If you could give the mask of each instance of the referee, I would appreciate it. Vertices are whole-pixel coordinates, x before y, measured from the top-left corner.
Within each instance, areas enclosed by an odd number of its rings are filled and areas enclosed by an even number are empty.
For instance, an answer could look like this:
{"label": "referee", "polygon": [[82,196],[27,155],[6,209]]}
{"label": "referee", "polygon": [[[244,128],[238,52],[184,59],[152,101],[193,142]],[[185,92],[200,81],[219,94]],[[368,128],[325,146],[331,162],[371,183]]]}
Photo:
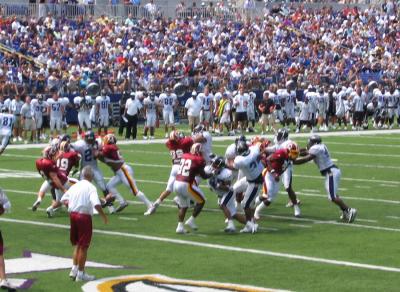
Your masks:
{"label": "referee", "polygon": [[73,258],[73,265],[69,276],[76,281],[91,281],[95,279],[95,277],[84,272],[87,255],[87,251],[90,245],[92,234],[92,222],[93,208],[97,211],[106,225],[109,221],[103,212],[96,188],[91,182],[94,175],[91,166],[87,166],[82,169],[82,175],[83,179],[75,184],[65,193],[61,199],[61,202],[68,205],[68,210],[70,214],[70,241],[74,247]]}

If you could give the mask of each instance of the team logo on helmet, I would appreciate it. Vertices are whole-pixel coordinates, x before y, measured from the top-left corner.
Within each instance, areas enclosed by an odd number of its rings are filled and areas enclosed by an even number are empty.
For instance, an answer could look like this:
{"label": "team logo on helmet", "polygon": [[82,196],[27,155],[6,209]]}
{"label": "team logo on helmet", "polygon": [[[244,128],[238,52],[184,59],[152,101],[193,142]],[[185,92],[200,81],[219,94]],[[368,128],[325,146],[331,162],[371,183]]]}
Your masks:
{"label": "team logo on helmet", "polygon": [[193,144],[190,150],[190,153],[194,155],[201,155],[202,149],[202,144],[200,143],[196,143],[194,144]]}
{"label": "team logo on helmet", "polygon": [[291,142],[287,144],[286,148],[288,152],[288,155],[291,160],[294,160],[298,158],[300,151],[298,146],[295,142]]}
{"label": "team logo on helmet", "polygon": [[115,144],[117,143],[117,140],[114,134],[107,134],[103,139],[103,143],[104,145]]}

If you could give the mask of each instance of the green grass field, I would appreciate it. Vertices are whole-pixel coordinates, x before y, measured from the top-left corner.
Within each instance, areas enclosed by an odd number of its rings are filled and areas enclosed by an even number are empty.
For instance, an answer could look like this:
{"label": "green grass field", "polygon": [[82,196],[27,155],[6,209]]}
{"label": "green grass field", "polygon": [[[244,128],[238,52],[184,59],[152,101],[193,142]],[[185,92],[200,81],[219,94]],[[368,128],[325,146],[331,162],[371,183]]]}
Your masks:
{"label": "green grass field", "polygon": [[[290,208],[285,208],[288,196],[282,192],[272,206],[264,211],[260,225],[261,229],[256,235],[242,234],[226,234],[222,231],[225,226],[223,214],[218,209],[215,196],[202,184],[208,199],[205,209],[198,219],[199,231],[185,235],[176,235],[177,210],[172,201],[173,195],[150,217],[142,216],[145,209],[122,185],[119,190],[132,204],[121,213],[109,216],[110,222],[105,226],[97,216],[93,221],[96,227],[88,260],[115,265],[130,267],[126,269],[104,269],[88,268],[88,272],[99,278],[137,274],[160,274],[175,278],[233,283],[297,291],[399,291],[400,281],[400,258],[399,254],[400,226],[400,153],[400,134],[370,135],[362,136],[324,137],[324,141],[342,172],[340,194],[349,205],[358,209],[358,218],[354,224],[341,223],[339,219],[339,209],[328,201],[323,186],[323,179],[313,163],[295,167],[294,187],[302,202],[302,218],[294,218]],[[49,220],[42,209],[34,213],[30,209],[43,180],[36,174],[34,162],[40,155],[40,149],[22,149],[8,149],[0,159],[0,186],[5,190],[13,205],[12,213],[4,215],[1,219],[15,219],[24,221],[0,221],[6,248],[5,257],[9,259],[20,258],[24,250],[62,257],[70,257],[72,250],[69,242],[68,217],[65,209]],[[169,155],[163,144],[121,145],[121,152],[125,159],[134,169],[138,186],[151,200],[155,200],[164,188],[170,169]],[[68,277],[69,270],[12,275],[11,278],[36,279],[30,291],[81,291],[82,284],[73,282]],[[214,141],[214,152],[222,154],[230,141]],[[106,178],[110,178],[113,173],[102,163],[101,168]],[[293,139],[304,148],[307,138]],[[47,196],[40,208],[48,207],[51,198]],[[42,225],[34,225],[38,222],[46,223]]]}

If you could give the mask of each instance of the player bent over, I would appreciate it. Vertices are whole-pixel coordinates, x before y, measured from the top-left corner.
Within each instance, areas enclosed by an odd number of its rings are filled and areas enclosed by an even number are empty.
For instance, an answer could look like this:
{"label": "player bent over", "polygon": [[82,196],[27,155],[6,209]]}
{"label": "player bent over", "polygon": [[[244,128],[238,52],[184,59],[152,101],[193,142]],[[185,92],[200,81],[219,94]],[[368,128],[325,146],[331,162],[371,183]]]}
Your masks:
{"label": "player bent over", "polygon": [[193,139],[190,137],[184,137],[183,133],[176,130],[172,130],[170,134],[168,140],[165,145],[169,150],[172,160],[172,168],[170,174],[170,176],[168,180],[166,189],[160,194],[159,198],[155,201],[150,209],[143,215],[150,215],[154,213],[158,207],[163,201],[163,200],[171,194],[173,190],[173,186],[180,166],[181,159],[184,153],[189,153],[192,145],[193,145]]}
{"label": "player bent over", "polygon": [[181,234],[186,233],[183,222],[191,199],[193,199],[196,203],[192,215],[184,224],[187,225],[193,230],[197,230],[197,226],[195,223],[195,219],[200,213],[206,201],[203,193],[195,182],[195,177],[200,176],[206,179],[210,176],[205,173],[204,168],[206,165],[204,158],[202,156],[202,145],[199,143],[194,143],[191,148],[190,153],[186,153],[182,156],[173,189],[177,195],[174,199],[178,206],[178,225],[175,232]]}
{"label": "player bent over", "polygon": [[215,157],[210,165],[206,167],[206,173],[210,172],[213,176],[207,181],[212,191],[216,193],[218,197],[218,203],[224,214],[227,220],[227,227],[223,230],[226,232],[235,232],[236,228],[232,219],[235,219],[241,223],[246,225],[246,220],[244,216],[237,213],[235,202],[235,195],[233,190],[231,186],[233,178],[233,172],[225,167],[224,158],[220,156]]}
{"label": "player bent over", "polygon": [[119,201],[120,205],[116,210],[116,212],[120,212],[129,205],[124,198],[118,193],[117,186],[122,183],[130,189],[131,193],[144,203],[147,209],[148,209],[153,205],[148,199],[143,192],[137,189],[136,183],[133,177],[133,171],[131,167],[127,165],[122,157],[119,152],[119,149],[116,144],[117,140],[114,134],[107,134],[103,139],[103,146],[99,150],[95,152],[95,157],[102,161],[111,168],[115,175],[111,178],[106,187],[110,192],[112,196],[116,196]]}
{"label": "player bent over", "polygon": [[329,199],[338,206],[342,211],[341,219],[346,221],[350,223],[354,222],[357,214],[357,210],[346,205],[343,200],[339,197],[337,193],[339,186],[341,176],[341,172],[339,168],[332,162],[329,152],[326,146],[322,142],[321,137],[317,135],[313,135],[309,138],[307,146],[307,150],[299,154],[304,157],[299,158],[294,161],[294,164],[303,164],[313,160],[319,169],[321,173],[321,175],[325,176],[325,188],[327,192]]}

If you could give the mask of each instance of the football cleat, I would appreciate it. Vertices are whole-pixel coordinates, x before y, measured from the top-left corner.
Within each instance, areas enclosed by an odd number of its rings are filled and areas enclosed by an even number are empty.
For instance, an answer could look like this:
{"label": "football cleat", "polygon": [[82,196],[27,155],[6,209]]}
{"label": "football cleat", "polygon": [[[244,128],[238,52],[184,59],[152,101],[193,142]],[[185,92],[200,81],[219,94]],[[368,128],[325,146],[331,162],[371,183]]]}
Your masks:
{"label": "football cleat", "polygon": [[189,226],[192,230],[198,230],[198,226],[195,224],[194,220],[192,220],[189,218],[185,223],[185,225]]}
{"label": "football cleat", "polygon": [[[286,205],[287,208],[289,208],[293,207],[293,205],[292,201],[289,201]],[[301,202],[298,198],[297,200],[297,205],[300,205],[301,203]]]}
{"label": "football cleat", "polygon": [[54,215],[54,209],[51,207],[50,207],[46,209],[46,211],[48,218],[52,218]]}
{"label": "football cleat", "polygon": [[253,223],[249,221],[248,221],[243,229],[240,230],[240,233],[254,233],[255,228],[256,229],[254,225],[254,223]]}
{"label": "football cleat", "polygon": [[10,292],[12,292],[17,291],[15,287],[6,279],[4,279],[0,281],[0,288],[4,290],[6,290]]}
{"label": "football cleat", "polygon": [[72,268],[69,274],[69,276],[74,282],[77,276],[78,271],[79,270],[75,269]]}
{"label": "football cleat", "polygon": [[353,208],[349,208],[351,209],[347,212],[347,219],[348,223],[350,223],[354,222],[355,219],[357,215],[357,209]]}
{"label": "football cleat", "polygon": [[129,204],[125,201],[126,202],[122,202],[118,207],[119,208],[116,208],[115,212],[118,213],[124,210],[128,205]]}
{"label": "football cleat", "polygon": [[176,229],[176,233],[179,234],[184,234],[188,232],[184,229],[184,228],[183,224],[178,224],[177,228]]}
{"label": "football cleat", "polygon": [[153,214],[155,213],[157,208],[159,205],[154,203],[144,214],[144,216],[148,216]]}
{"label": "football cleat", "polygon": [[301,217],[301,212],[300,208],[298,204],[297,204],[293,206],[294,210],[294,216],[297,217]]}
{"label": "football cleat", "polygon": [[35,212],[41,203],[40,199],[39,201],[38,199],[37,202],[36,200],[32,206],[32,211]]}
{"label": "football cleat", "polygon": [[87,274],[87,273],[84,272],[80,274],[78,273],[75,279],[76,282],[87,281],[92,281],[96,279],[95,276]]}

